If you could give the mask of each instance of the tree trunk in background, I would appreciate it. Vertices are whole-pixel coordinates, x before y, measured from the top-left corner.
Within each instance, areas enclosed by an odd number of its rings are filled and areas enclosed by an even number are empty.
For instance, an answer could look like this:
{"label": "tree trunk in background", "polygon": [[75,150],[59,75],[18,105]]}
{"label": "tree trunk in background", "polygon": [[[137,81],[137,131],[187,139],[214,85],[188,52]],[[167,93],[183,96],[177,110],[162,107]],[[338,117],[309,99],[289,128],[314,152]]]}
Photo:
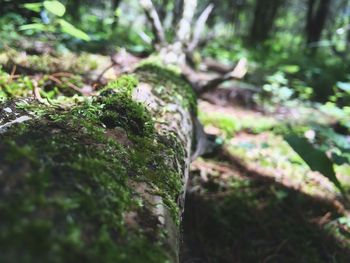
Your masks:
{"label": "tree trunk in background", "polygon": [[75,23],[79,23],[81,19],[80,14],[80,12],[81,0],[69,0],[67,3],[67,11],[68,13],[71,17],[73,22]]}
{"label": "tree trunk in background", "polygon": [[246,0],[236,0],[235,3],[235,11],[231,11],[232,15],[231,15],[233,23],[235,27],[235,32],[239,34],[241,30],[241,24],[242,22],[240,18],[240,15],[243,11],[246,5]]}
{"label": "tree trunk in background", "polygon": [[317,42],[320,41],[322,32],[325,26],[325,25],[329,11],[331,0],[309,0],[308,3],[306,29],[307,44],[309,45]]}
{"label": "tree trunk in background", "polygon": [[283,5],[283,0],[257,0],[255,6],[254,17],[250,32],[249,41],[250,44],[255,45],[263,42],[268,39],[271,30],[272,30],[279,8]]}
{"label": "tree trunk in background", "polygon": [[188,176],[193,132],[192,115],[196,110],[195,100],[192,90],[179,75],[168,69],[146,63],[135,71],[136,81],[133,76],[124,76],[99,95],[66,111],[51,108],[45,105],[39,105],[32,101],[9,102],[2,106],[0,112],[0,262],[95,262],[119,262],[138,263],[179,262],[179,252],[181,212],[183,208],[184,192]]}

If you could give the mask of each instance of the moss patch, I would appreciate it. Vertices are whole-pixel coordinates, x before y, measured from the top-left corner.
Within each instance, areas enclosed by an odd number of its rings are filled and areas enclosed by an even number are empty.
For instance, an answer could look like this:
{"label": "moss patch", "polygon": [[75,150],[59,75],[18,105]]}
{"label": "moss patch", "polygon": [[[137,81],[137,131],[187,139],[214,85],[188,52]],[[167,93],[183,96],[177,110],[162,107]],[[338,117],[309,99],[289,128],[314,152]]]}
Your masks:
{"label": "moss patch", "polygon": [[[78,55],[73,53],[67,52],[63,54],[59,54],[53,55],[49,54],[37,55],[31,55],[24,52],[20,52],[14,49],[9,49],[5,52],[0,53],[0,64],[10,68],[11,71],[12,64],[20,65],[24,69],[33,72],[51,73],[54,72],[68,72],[80,74],[84,74],[97,68],[98,64],[96,56],[86,53],[82,53]],[[21,70],[19,67],[17,70]]]}
{"label": "moss patch", "polygon": [[[168,262],[163,242],[164,233],[160,233],[154,223],[152,237],[142,228],[131,229],[125,215],[132,211],[140,214],[146,204],[130,186],[130,181],[145,182],[158,194],[164,198],[164,202],[169,208],[175,222],[180,221],[176,201],[182,188],[181,175],[176,168],[175,161],[178,157],[176,150],[170,148],[166,141],[172,141],[160,137],[155,131],[150,113],[139,103],[132,101],[130,91],[135,85],[135,79],[130,77],[128,82],[125,76],[123,80],[109,85],[104,95],[93,99],[87,99],[83,104],[62,112],[52,109],[43,112],[39,106],[41,118],[12,128],[5,134],[1,134],[0,152],[7,153],[0,156],[1,172],[0,185],[0,230],[1,262],[98,262]],[[124,130],[129,141],[127,146],[107,136],[108,130]],[[35,112],[34,105],[30,110]]]}
{"label": "moss patch", "polygon": [[33,89],[31,81],[29,77],[23,76],[19,77],[14,82],[11,75],[3,71],[0,65],[0,102],[4,102],[7,98],[20,97],[28,96],[32,93],[32,89]]}
{"label": "moss patch", "polygon": [[136,72],[139,77],[140,81],[142,81],[151,84],[153,87],[153,92],[165,101],[181,105],[189,109],[192,113],[197,114],[197,107],[196,96],[194,91],[190,85],[177,72],[172,69],[165,66],[161,66],[151,62],[149,63],[145,63],[139,66],[136,70]]}

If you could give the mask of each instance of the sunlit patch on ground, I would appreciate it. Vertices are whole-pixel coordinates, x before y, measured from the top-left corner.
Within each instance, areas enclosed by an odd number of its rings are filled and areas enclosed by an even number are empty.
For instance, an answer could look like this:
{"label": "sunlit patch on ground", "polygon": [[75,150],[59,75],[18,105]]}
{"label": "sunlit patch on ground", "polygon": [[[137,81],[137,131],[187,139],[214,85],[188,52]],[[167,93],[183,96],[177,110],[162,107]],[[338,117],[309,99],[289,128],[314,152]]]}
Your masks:
{"label": "sunlit patch on ground", "polygon": [[[184,251],[186,262],[242,263],[257,262],[306,262],[350,262],[350,227],[349,212],[337,189],[328,179],[317,172],[312,171],[280,135],[276,135],[273,131],[274,120],[270,117],[266,117],[256,112],[228,107],[224,108],[201,102],[202,117],[207,132],[215,133],[225,139],[225,149],[213,159],[199,159],[192,164],[192,173],[187,198],[187,204],[184,224],[185,240],[186,245]],[[336,169],[339,176],[344,168]]]}

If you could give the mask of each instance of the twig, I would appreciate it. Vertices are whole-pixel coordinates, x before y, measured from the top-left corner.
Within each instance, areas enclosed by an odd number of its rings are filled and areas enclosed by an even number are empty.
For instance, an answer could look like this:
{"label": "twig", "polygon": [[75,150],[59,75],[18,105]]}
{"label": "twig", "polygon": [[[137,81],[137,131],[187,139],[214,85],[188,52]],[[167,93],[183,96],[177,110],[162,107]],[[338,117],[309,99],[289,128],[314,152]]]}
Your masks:
{"label": "twig", "polygon": [[199,93],[204,93],[209,91],[215,88],[222,83],[229,80],[234,79],[241,79],[244,77],[247,72],[247,64],[248,62],[246,58],[241,58],[243,59],[240,59],[236,66],[232,71],[227,73],[220,77],[216,78],[213,79],[209,81],[199,89]]}
{"label": "twig", "polygon": [[209,58],[205,58],[202,63],[204,65],[206,70],[213,71],[221,74],[225,74],[233,70],[234,68],[235,67],[225,64],[221,63],[213,59]]}
{"label": "twig", "polygon": [[282,241],[275,250],[273,254],[264,259],[263,263],[266,263],[277,256],[278,256],[279,251],[281,250],[283,246],[287,243],[289,239],[286,239]]}
{"label": "twig", "polygon": [[48,78],[53,81],[61,85],[62,84],[61,80],[60,80],[52,75],[49,75]]}
{"label": "twig", "polygon": [[[65,82],[64,84],[65,84],[72,89],[82,94],[84,93],[81,89],[72,83],[70,82]],[[51,75],[49,75],[48,78],[53,81],[60,85],[62,85],[63,83],[63,82],[55,77],[54,77]]]}
{"label": "twig", "polygon": [[69,77],[73,76],[73,74],[68,72],[58,72],[51,74],[51,76],[56,77]]}
{"label": "twig", "polygon": [[68,82],[65,83],[65,84],[72,89],[82,94],[84,94],[84,92],[78,87],[72,83]]}
{"label": "twig", "polygon": [[[13,75],[11,81],[18,78],[22,77],[22,75]],[[26,75],[29,76],[30,78],[30,75]]]}
{"label": "twig", "polygon": [[108,70],[112,68],[116,65],[117,65],[113,60],[112,63],[109,65],[104,69],[102,71],[97,77],[95,81],[97,82],[101,82],[101,80],[103,76]]}
{"label": "twig", "polygon": [[13,65],[11,72],[10,77],[8,82],[11,82],[13,79],[14,78],[17,66],[15,65]]}
{"label": "twig", "polygon": [[32,79],[31,82],[33,86],[33,92],[35,99],[36,99],[41,103],[46,104],[46,101],[41,97],[40,92],[40,87],[39,89],[38,84],[36,80]]}
{"label": "twig", "polygon": [[151,43],[152,45],[152,40],[144,31],[140,31],[136,33],[140,36],[140,37],[145,43],[150,45]]}
{"label": "twig", "polygon": [[187,50],[189,53],[194,51],[193,50],[199,45],[201,35],[205,27],[206,22],[208,18],[214,7],[214,4],[210,3],[205,9],[199,17],[195,24],[192,41],[191,42],[188,46]]}

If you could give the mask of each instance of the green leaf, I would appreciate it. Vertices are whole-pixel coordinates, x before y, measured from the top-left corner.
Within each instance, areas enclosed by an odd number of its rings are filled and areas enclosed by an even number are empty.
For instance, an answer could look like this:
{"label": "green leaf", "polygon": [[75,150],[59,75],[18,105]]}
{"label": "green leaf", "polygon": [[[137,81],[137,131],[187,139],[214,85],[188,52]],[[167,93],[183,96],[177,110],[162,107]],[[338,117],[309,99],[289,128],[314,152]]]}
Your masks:
{"label": "green leaf", "polygon": [[43,4],[46,10],[55,15],[59,17],[62,17],[65,13],[66,9],[64,5],[60,2],[56,0],[51,0],[53,1],[44,1]]}
{"label": "green leaf", "polygon": [[295,135],[288,135],[284,138],[293,149],[305,162],[309,166],[311,170],[319,172],[325,176],[343,193],[343,189],[338,179],[337,178],[334,170],[332,161],[327,157],[326,153],[316,148],[311,144],[310,144],[306,138]]}
{"label": "green leaf", "polygon": [[283,65],[281,68],[284,72],[292,74],[296,73],[300,71],[300,67],[297,65]]}
{"label": "green leaf", "polygon": [[115,17],[120,17],[122,13],[121,9],[119,7],[115,9],[114,14]]}
{"label": "green leaf", "polygon": [[23,4],[23,7],[31,11],[39,13],[40,12],[43,5],[41,5],[43,4],[39,2],[37,3],[27,3]]}
{"label": "green leaf", "polygon": [[28,24],[20,26],[19,29],[19,30],[23,31],[28,30],[32,30],[41,31],[45,30],[45,25],[40,23],[31,23],[33,24]]}
{"label": "green leaf", "polygon": [[84,32],[68,22],[62,19],[59,19],[59,21],[62,31],[76,38],[81,39],[86,41],[90,41],[91,40],[89,36]]}

